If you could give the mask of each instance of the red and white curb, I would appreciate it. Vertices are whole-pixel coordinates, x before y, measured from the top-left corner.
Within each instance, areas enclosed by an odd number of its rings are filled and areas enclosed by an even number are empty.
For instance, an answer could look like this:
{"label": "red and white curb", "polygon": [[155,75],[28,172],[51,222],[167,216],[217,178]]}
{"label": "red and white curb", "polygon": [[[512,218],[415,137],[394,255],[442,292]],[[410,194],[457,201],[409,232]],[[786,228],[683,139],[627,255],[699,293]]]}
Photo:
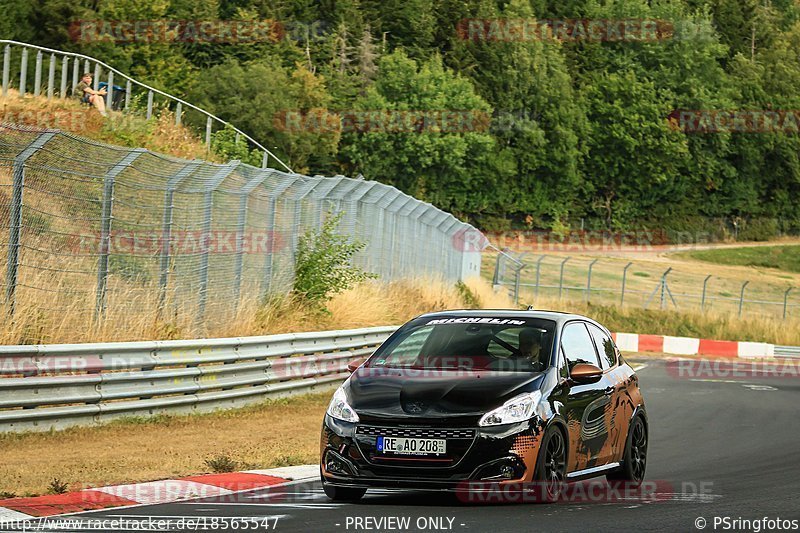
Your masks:
{"label": "red and white curb", "polygon": [[728,341],[682,337],[624,333],[617,333],[612,335],[618,348],[624,352],[652,352],[688,356],[697,355],[730,358],[742,358],[749,359],[774,357],[774,345],[766,343],[737,341]]}
{"label": "red and white curb", "polygon": [[256,470],[232,473],[199,475],[175,479],[95,488],[62,494],[0,500],[0,523],[68,513],[133,505],[170,503],[191,499],[222,496],[286,483],[292,481],[314,478],[319,475],[319,465],[300,465],[263,470]]}

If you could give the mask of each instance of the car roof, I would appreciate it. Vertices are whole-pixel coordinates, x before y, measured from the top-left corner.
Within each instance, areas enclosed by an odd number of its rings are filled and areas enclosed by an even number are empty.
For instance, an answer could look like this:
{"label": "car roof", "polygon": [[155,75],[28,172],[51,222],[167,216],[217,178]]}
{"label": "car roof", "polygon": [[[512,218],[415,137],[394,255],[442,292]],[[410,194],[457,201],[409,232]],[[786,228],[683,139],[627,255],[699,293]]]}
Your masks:
{"label": "car roof", "polygon": [[597,322],[592,319],[582,315],[557,311],[541,310],[488,309],[463,309],[461,310],[449,310],[423,314],[416,318],[458,317],[495,318],[534,318],[550,320],[560,323],[578,319],[593,322]]}

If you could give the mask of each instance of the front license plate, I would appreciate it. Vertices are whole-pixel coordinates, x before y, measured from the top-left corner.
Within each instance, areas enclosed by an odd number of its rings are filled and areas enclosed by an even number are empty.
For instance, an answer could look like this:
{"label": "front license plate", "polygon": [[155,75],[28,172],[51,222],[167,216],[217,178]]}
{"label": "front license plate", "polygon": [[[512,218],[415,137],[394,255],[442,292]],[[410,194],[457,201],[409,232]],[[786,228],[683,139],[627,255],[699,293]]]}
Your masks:
{"label": "front license plate", "polygon": [[399,437],[391,437],[377,436],[377,451],[380,453],[390,453],[402,455],[441,455],[446,453],[446,439],[440,439],[409,438]]}

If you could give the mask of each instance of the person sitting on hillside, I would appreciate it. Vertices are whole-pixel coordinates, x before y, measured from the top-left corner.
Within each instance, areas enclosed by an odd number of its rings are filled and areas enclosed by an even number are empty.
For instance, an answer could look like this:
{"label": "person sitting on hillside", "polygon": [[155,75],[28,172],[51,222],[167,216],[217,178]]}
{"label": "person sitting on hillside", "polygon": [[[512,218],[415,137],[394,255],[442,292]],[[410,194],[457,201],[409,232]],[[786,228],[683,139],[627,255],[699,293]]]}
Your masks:
{"label": "person sitting on hillside", "polygon": [[98,91],[92,89],[92,74],[87,72],[82,77],[80,82],[75,87],[73,91],[73,97],[80,100],[83,103],[93,105],[103,116],[107,116],[104,97],[107,93],[105,89]]}

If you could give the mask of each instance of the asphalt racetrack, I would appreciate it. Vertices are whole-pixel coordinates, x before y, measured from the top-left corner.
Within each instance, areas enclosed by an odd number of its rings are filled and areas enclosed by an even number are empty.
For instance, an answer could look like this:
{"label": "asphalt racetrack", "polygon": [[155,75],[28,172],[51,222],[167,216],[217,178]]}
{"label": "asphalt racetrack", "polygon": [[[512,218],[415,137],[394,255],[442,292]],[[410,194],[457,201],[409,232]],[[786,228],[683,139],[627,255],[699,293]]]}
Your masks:
{"label": "asphalt racetrack", "polygon": [[[553,504],[468,504],[449,493],[370,491],[359,504],[331,503],[323,494],[318,480],[296,481],[277,490],[260,490],[237,494],[235,498],[194,500],[179,503],[112,509],[72,515],[69,519],[130,519],[125,531],[276,531],[289,532],[400,531],[472,531],[476,532],[531,531],[758,531],[796,529],[800,516],[800,410],[800,379],[793,377],[679,377],[661,360],[648,360],[639,373],[650,421],[650,441],[646,480],[651,488],[635,494],[617,494],[589,489],[567,494],[566,501]],[[88,531],[92,525],[76,522],[71,529],[51,529],[42,523],[40,531]],[[169,522],[161,529],[150,529],[144,522],[161,519]]]}

